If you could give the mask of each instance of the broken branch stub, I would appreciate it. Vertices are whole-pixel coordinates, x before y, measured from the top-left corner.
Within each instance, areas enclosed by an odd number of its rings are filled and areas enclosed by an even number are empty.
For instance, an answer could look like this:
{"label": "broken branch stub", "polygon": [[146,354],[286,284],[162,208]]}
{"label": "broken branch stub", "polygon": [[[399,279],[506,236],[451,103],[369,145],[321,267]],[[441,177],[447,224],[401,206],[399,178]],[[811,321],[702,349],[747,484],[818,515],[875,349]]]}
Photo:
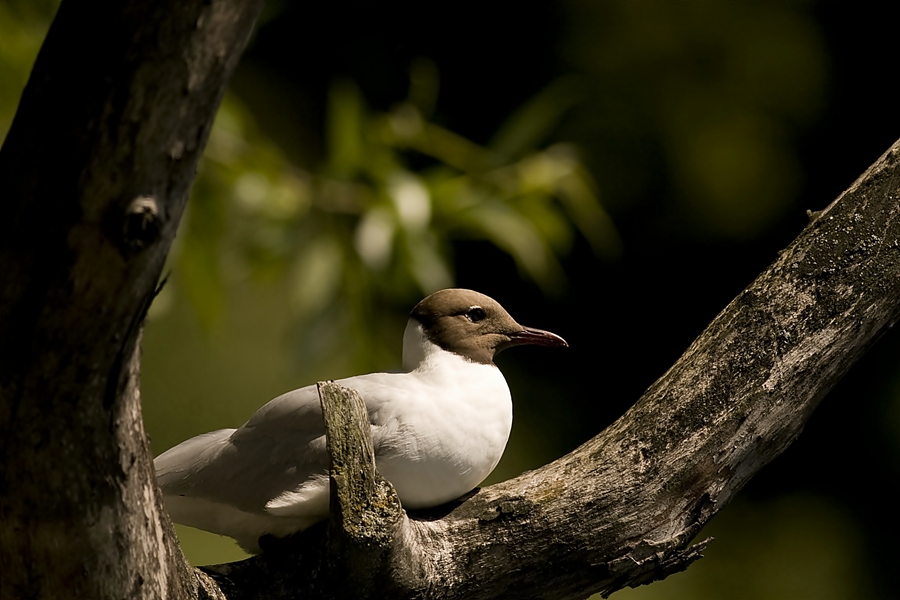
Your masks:
{"label": "broken branch stub", "polygon": [[[350,598],[375,597],[374,583],[382,572],[390,566],[390,559],[394,544],[404,538],[398,534],[406,518],[394,489],[377,471],[366,406],[357,392],[330,381],[317,383],[326,429],[326,445],[330,458],[330,510],[326,554],[328,578],[335,597]],[[348,578],[347,573],[353,573],[354,577]]]}

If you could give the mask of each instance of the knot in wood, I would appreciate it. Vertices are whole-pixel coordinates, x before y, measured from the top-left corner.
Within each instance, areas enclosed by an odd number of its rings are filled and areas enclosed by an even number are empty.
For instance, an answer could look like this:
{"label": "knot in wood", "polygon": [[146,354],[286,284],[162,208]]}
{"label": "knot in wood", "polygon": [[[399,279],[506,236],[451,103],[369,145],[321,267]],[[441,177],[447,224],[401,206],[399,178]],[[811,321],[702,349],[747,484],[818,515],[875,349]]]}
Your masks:
{"label": "knot in wood", "polygon": [[127,207],[123,223],[123,240],[126,246],[133,250],[140,250],[156,240],[159,236],[161,225],[158,213],[158,206],[156,200],[149,196],[141,196],[134,199]]}

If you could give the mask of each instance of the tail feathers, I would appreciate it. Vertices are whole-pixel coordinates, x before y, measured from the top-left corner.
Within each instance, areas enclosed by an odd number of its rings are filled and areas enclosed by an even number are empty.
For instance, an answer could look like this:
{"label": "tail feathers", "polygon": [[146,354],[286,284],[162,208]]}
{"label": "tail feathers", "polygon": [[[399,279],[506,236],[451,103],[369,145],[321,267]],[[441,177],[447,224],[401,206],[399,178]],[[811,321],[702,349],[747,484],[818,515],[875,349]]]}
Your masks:
{"label": "tail feathers", "polygon": [[280,538],[304,529],[324,519],[320,516],[310,517],[276,517],[271,515],[250,513],[229,505],[195,497],[183,496],[167,496],[166,501],[166,508],[175,522],[233,538],[248,553],[255,554],[261,552],[259,538],[268,535]]}
{"label": "tail feathers", "polygon": [[304,529],[328,516],[328,477],[313,477],[308,484],[290,492],[283,492],[273,501],[265,485],[261,486],[256,468],[247,468],[247,461],[241,459],[231,440],[234,429],[224,429],[191,438],[160,455],[154,461],[158,482],[162,490],[167,509],[173,521],[236,539],[241,547],[252,553],[260,552],[258,541],[261,536],[267,535],[283,537]]}

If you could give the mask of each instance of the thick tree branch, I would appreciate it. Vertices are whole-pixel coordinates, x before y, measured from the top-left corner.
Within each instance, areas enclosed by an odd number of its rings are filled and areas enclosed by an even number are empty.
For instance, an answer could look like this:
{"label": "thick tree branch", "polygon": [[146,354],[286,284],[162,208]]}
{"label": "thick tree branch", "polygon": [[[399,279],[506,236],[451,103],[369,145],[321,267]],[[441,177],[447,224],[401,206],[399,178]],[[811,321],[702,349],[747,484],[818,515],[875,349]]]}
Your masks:
{"label": "thick tree branch", "polygon": [[141,418],[136,347],[141,325],[174,234],[221,96],[246,42],[261,4],[259,0],[64,1],[49,31],[0,154],[0,211],[0,532],[0,597],[195,598],[205,579],[197,580],[181,555],[159,497]]}
{"label": "thick tree branch", "polygon": [[[900,308],[900,142],[813,221],[764,273],[723,310],[672,368],[616,423],[570,454],[542,468],[482,490],[444,512],[394,521],[382,518],[382,529],[394,532],[390,568],[379,570],[375,583],[382,598],[578,598],[651,582],[683,569],[698,557],[705,543],[690,546],[700,529],[759,469],[778,455],[796,438],[819,401],[878,336],[898,320]],[[232,583],[230,598],[322,598],[309,583],[315,578],[313,567],[328,544],[324,527],[307,531],[280,552],[207,569]],[[272,585],[257,588],[239,583],[265,571]],[[277,570],[292,558],[301,558],[290,573]],[[368,519],[379,519],[378,511],[369,511]]]}

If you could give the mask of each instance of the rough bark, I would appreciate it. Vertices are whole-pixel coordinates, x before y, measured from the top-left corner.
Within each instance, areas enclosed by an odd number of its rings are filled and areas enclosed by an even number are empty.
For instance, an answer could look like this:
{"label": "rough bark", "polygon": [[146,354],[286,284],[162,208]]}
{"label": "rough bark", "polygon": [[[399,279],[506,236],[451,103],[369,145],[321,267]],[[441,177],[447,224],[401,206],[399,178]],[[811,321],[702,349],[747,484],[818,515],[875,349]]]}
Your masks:
{"label": "rough bark", "polygon": [[[683,356],[619,421],[577,450],[551,464],[427,514],[404,515],[375,472],[359,402],[327,385],[321,388],[334,464],[331,520],[244,562],[193,571],[184,562],[162,510],[142,427],[137,386],[139,331],[223,88],[246,39],[260,3],[234,0],[94,3],[66,0],[49,34],[0,157],[0,180],[4,184],[0,243],[0,597],[331,598],[341,596],[397,598],[576,598],[648,582],[684,568],[699,556],[703,544],[690,546],[699,529],[760,469],[794,440],[820,399],[900,312],[900,146],[896,145],[830,207],[815,217],[792,245],[714,320]],[[344,398],[357,410],[332,409]]]}
{"label": "rough bark", "polygon": [[[690,545],[702,526],[763,466],[782,452],[798,435],[819,401],[880,334],[895,323],[900,311],[900,141],[828,208],[812,216],[811,223],[768,269],[724,309],[678,361],[616,423],[572,453],[540,469],[481,490],[445,511],[399,519],[363,509],[370,501],[364,495],[339,500],[356,507],[340,509],[348,515],[360,510],[391,534],[392,546],[377,569],[373,598],[578,598],[651,582],[683,569],[699,557],[706,542]],[[276,555],[262,555],[239,563],[205,568],[229,593],[229,599],[322,597],[312,585],[329,533],[322,527],[304,533]]]}
{"label": "rough bark", "polygon": [[383,581],[382,571],[390,562],[389,554],[393,546],[393,532],[403,521],[404,517],[398,496],[392,487],[377,471],[366,406],[359,393],[330,382],[322,382],[318,386],[326,427],[326,439],[330,460],[330,514],[326,550],[325,577],[319,579],[325,583],[320,589],[334,598],[348,599],[373,597],[381,594],[379,586]]}
{"label": "rough bark", "polygon": [[206,578],[197,579],[181,554],[156,487],[140,410],[138,341],[142,320],[150,303],[225,85],[249,36],[261,2],[232,0],[97,2],[65,0],[50,29],[0,154],[0,283],[0,588],[1,598],[196,598]]}

